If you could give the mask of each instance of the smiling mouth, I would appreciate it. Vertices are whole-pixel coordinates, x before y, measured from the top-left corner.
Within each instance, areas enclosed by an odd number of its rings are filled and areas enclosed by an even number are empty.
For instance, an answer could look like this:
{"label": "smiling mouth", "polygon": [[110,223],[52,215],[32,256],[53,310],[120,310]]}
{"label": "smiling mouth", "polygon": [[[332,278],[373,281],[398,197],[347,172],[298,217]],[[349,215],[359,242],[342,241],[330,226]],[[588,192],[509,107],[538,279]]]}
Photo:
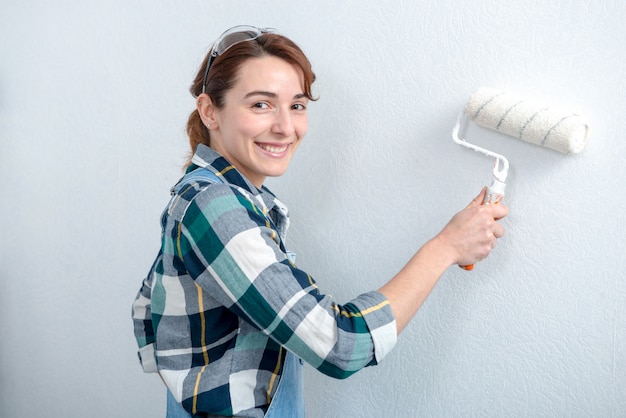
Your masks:
{"label": "smiling mouth", "polygon": [[266,144],[258,144],[259,147],[263,150],[267,152],[275,154],[279,154],[285,152],[288,148],[290,144],[286,144],[284,145],[278,146]]}

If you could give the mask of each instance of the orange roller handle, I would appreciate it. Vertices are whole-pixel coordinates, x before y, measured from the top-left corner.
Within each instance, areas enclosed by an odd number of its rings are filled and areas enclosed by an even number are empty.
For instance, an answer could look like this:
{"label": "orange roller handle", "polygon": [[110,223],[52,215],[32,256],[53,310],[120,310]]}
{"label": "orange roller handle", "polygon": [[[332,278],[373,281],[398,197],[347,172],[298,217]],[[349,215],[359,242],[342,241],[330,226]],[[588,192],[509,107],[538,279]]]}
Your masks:
{"label": "orange roller handle", "polygon": [[[493,182],[488,188],[485,198],[482,204],[499,204],[503,200],[506,184],[494,178]],[[467,271],[470,271],[474,269],[474,263],[469,265],[460,265],[458,266]]]}

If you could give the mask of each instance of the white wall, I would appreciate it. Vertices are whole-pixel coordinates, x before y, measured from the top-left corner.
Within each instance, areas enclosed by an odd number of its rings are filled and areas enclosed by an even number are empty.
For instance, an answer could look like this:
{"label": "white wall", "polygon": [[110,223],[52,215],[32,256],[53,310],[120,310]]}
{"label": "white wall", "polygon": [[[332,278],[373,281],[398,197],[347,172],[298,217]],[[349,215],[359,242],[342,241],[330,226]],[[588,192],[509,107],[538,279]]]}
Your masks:
{"label": "white wall", "polygon": [[507,234],[490,258],[470,273],[451,267],[383,365],[362,371],[347,381],[334,381],[307,368],[307,405],[310,417],[477,417],[528,416],[613,417],[626,416],[626,198],[625,194],[626,10],[620,0],[496,1],[459,2],[455,0],[375,2],[321,0],[306,2],[276,1],[192,2],[116,1],[31,1],[0,3],[0,417],[163,417],[164,391],[156,375],[143,375],[137,362],[129,306],[158,248],[158,217],[187,152],[184,124],[194,102],[186,90],[211,41],[228,26],[244,23],[275,27],[298,42],[309,55],[319,78],[314,90],[322,99],[311,106],[309,134],[289,172],[269,185],[291,206],[294,226],[289,239],[301,262],[323,289],[342,301],[382,284],[490,180],[491,160],[454,145],[449,137],[455,118],[476,86],[486,85],[518,90],[575,104],[591,118],[592,134],[582,154],[570,156],[479,130],[473,137],[510,157],[512,168],[506,200],[513,212],[504,222]]}

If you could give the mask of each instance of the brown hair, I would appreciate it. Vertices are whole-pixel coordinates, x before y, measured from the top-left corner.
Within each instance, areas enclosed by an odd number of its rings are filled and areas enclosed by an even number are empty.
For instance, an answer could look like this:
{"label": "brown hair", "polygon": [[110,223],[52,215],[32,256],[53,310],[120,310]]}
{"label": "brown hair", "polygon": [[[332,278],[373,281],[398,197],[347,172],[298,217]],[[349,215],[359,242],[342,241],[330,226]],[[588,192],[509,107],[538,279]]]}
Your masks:
{"label": "brown hair", "polygon": [[[224,104],[224,97],[226,93],[236,82],[239,69],[243,63],[250,59],[269,55],[280,58],[302,70],[304,81],[304,93],[309,100],[317,100],[313,96],[311,90],[315,77],[308,59],[300,48],[291,40],[281,35],[273,33],[265,33],[254,40],[242,42],[234,45],[222,54],[216,57],[210,67],[206,83],[206,93],[217,108],[222,108]],[[203,144],[210,146],[210,132],[202,122],[199,113],[196,108],[189,116],[186,129],[189,139],[192,156],[198,144]],[[210,55],[210,51],[203,61],[190,89],[192,96],[196,99],[202,92],[202,87],[206,66]],[[190,164],[190,158],[186,165]]]}

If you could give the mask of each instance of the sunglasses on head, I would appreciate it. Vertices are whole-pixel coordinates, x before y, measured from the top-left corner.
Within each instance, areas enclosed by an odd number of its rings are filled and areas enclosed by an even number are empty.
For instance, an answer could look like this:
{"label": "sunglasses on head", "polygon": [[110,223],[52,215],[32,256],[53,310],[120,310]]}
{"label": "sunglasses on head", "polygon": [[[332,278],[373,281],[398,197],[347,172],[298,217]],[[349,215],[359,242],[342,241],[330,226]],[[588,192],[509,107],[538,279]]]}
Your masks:
{"label": "sunglasses on head", "polygon": [[266,33],[273,32],[275,29],[267,28],[258,28],[253,26],[239,25],[231,28],[222,33],[213,45],[204,73],[202,88],[202,93],[206,93],[206,86],[209,70],[215,58],[225,52],[230,48],[240,43],[254,40]]}

